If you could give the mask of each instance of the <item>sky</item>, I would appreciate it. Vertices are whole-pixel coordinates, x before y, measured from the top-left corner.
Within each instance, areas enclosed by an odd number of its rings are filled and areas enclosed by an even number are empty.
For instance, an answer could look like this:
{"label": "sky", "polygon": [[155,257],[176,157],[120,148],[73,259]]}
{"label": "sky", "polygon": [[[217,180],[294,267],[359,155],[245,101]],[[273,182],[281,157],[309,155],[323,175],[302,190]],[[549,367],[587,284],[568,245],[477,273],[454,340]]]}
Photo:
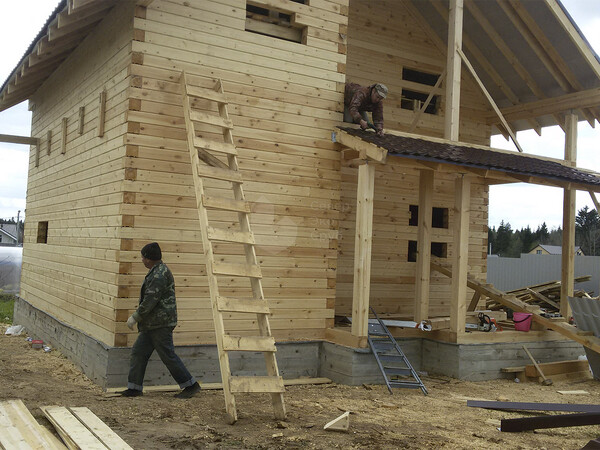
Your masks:
{"label": "sky", "polygon": [[[510,224],[513,230],[529,226],[534,230],[544,222],[551,229],[562,225],[562,189],[516,183],[490,187],[489,227],[497,226],[503,221]],[[21,0],[3,2],[0,18],[0,40],[3,44],[0,48],[0,83],[4,82],[21,58],[59,1],[55,0]],[[18,210],[24,216],[29,146],[0,143],[0,219],[16,218]],[[600,55],[600,0],[561,0],[596,52]],[[558,127],[543,128],[541,137],[532,131],[518,132],[517,138],[525,153],[541,155],[562,159],[564,155],[564,132]],[[600,172],[600,123],[594,129],[586,122],[580,122],[578,128],[577,166]],[[31,117],[25,102],[0,113],[0,134],[29,136]],[[586,192],[577,191],[577,211],[586,206],[594,208],[590,195]],[[515,146],[499,135],[492,138],[492,147],[515,150]]]}

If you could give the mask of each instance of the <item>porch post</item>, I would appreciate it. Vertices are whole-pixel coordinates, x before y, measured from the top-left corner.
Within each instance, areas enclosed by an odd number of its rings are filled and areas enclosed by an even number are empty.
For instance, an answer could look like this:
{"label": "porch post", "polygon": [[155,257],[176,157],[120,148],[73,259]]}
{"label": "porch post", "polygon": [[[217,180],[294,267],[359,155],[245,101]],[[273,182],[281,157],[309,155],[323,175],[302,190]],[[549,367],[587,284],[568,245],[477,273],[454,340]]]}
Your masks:
{"label": "porch post", "polygon": [[467,300],[466,296],[467,284],[469,236],[470,194],[471,180],[462,173],[455,181],[455,195],[454,218],[453,223],[454,229],[453,238],[454,236],[452,271],[451,299],[450,324],[451,333],[457,337],[465,333],[465,329],[467,306]]}
{"label": "porch post", "polygon": [[415,301],[415,309],[414,318],[415,322],[420,322],[428,318],[430,289],[429,288],[430,282],[431,240],[432,212],[432,204],[434,173],[432,170],[420,170],[418,214],[417,262],[416,272]]}
{"label": "porch post", "polygon": [[354,273],[353,294],[352,323],[351,333],[355,336],[362,337],[367,336],[368,330],[371,262],[372,240],[373,229],[372,231],[375,165],[367,162],[359,166],[358,173],[356,222],[355,239]]}
{"label": "porch post", "polygon": [[[568,319],[571,314],[568,302],[568,297],[573,296],[574,286],[575,226],[576,190],[570,189],[565,189],[563,197],[563,225],[561,267],[561,287],[560,312],[563,317]],[[571,112],[565,116],[565,161],[570,162],[572,166],[576,166],[577,142],[577,116]]]}
{"label": "porch post", "polygon": [[449,5],[448,33],[447,70],[445,105],[445,128],[444,137],[449,140],[454,141],[459,141],[459,120],[461,77],[461,58],[457,52],[457,48],[462,48],[463,18],[463,0],[450,0]]}

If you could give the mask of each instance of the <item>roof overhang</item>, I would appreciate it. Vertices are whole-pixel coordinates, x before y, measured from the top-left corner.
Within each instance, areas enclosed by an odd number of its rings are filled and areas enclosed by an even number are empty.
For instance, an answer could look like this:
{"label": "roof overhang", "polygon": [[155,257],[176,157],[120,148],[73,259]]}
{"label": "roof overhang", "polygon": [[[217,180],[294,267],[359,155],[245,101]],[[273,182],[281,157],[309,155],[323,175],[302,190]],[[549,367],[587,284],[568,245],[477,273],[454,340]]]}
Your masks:
{"label": "roof overhang", "polygon": [[62,0],[58,5],[10,75],[0,89],[0,112],[29,98],[62,63],[70,54],[91,32],[118,0]]}
{"label": "roof overhang", "polygon": [[[463,33],[462,48],[486,88],[514,131],[534,129],[539,133],[542,127],[555,125],[564,126],[564,114],[572,109],[578,116],[579,120],[586,120],[593,126],[600,117],[600,95],[596,90],[600,89],[600,60],[559,0],[465,0],[463,11]],[[430,39],[444,55],[447,51],[448,15],[448,0],[400,0],[403,7],[423,26]],[[494,113],[490,113],[486,121],[501,130],[500,120]]]}
{"label": "roof overhang", "polygon": [[389,131],[381,137],[370,131],[364,131],[359,128],[341,127],[333,131],[333,140],[352,150],[344,159],[356,159],[360,162],[372,161],[386,164],[386,159],[380,156],[403,158],[405,164],[418,168],[449,172],[467,173],[486,179],[488,184],[496,184],[522,182],[583,191],[600,192],[600,174],[570,166],[567,162],[556,159],[496,149],[489,147],[452,142],[447,140],[393,131]]}

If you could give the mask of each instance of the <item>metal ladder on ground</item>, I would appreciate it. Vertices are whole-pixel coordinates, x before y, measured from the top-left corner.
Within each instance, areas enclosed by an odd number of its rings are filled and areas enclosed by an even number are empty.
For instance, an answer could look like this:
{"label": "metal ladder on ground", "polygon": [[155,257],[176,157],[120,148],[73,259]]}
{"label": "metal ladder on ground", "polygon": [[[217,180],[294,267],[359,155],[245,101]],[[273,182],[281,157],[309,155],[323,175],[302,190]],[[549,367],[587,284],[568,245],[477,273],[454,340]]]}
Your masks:
{"label": "metal ladder on ground", "polygon": [[392,388],[410,388],[415,389],[419,388],[426,396],[428,392],[426,388],[400,347],[382,320],[377,315],[374,309],[369,307],[376,320],[369,320],[368,327],[368,342],[377,362],[379,368],[383,376],[388,389],[391,394],[393,393]]}
{"label": "metal ladder on ground", "polygon": [[[261,270],[255,253],[255,240],[250,225],[250,204],[245,201],[242,176],[238,166],[237,153],[232,133],[233,124],[228,115],[227,102],[221,80],[217,80],[213,89],[202,87],[197,81],[201,77],[194,77],[183,72],[181,76],[182,97],[188,146],[192,168],[195,192],[208,280],[213,318],[227,415],[230,423],[237,421],[235,394],[254,392],[270,393],[276,419],[284,419],[286,415],[283,394],[285,390],[282,378],[279,374],[275,353],[275,341],[271,333],[268,316],[270,312],[264,296],[261,281]],[[265,360],[267,376],[231,376],[229,352],[263,352]],[[237,336],[228,334],[225,329],[224,313],[230,317],[232,313],[238,318],[241,314],[250,315],[250,322],[257,325],[256,336]],[[236,288],[230,290],[235,296],[223,296],[219,289],[219,277],[228,277]]]}

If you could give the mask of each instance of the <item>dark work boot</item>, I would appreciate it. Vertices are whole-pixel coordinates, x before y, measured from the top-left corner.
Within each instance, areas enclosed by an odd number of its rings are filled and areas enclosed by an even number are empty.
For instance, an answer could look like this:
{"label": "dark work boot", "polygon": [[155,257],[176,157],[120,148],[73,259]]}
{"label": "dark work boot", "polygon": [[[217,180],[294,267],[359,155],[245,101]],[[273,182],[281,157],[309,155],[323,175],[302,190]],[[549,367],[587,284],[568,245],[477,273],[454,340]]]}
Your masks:
{"label": "dark work boot", "polygon": [[192,397],[197,393],[201,391],[201,388],[198,382],[195,382],[194,384],[185,388],[179,393],[175,395],[176,398],[187,399],[191,398]]}
{"label": "dark work boot", "polygon": [[115,392],[123,397],[134,397],[141,396],[143,395],[143,391],[134,389],[126,389],[126,390]]}

